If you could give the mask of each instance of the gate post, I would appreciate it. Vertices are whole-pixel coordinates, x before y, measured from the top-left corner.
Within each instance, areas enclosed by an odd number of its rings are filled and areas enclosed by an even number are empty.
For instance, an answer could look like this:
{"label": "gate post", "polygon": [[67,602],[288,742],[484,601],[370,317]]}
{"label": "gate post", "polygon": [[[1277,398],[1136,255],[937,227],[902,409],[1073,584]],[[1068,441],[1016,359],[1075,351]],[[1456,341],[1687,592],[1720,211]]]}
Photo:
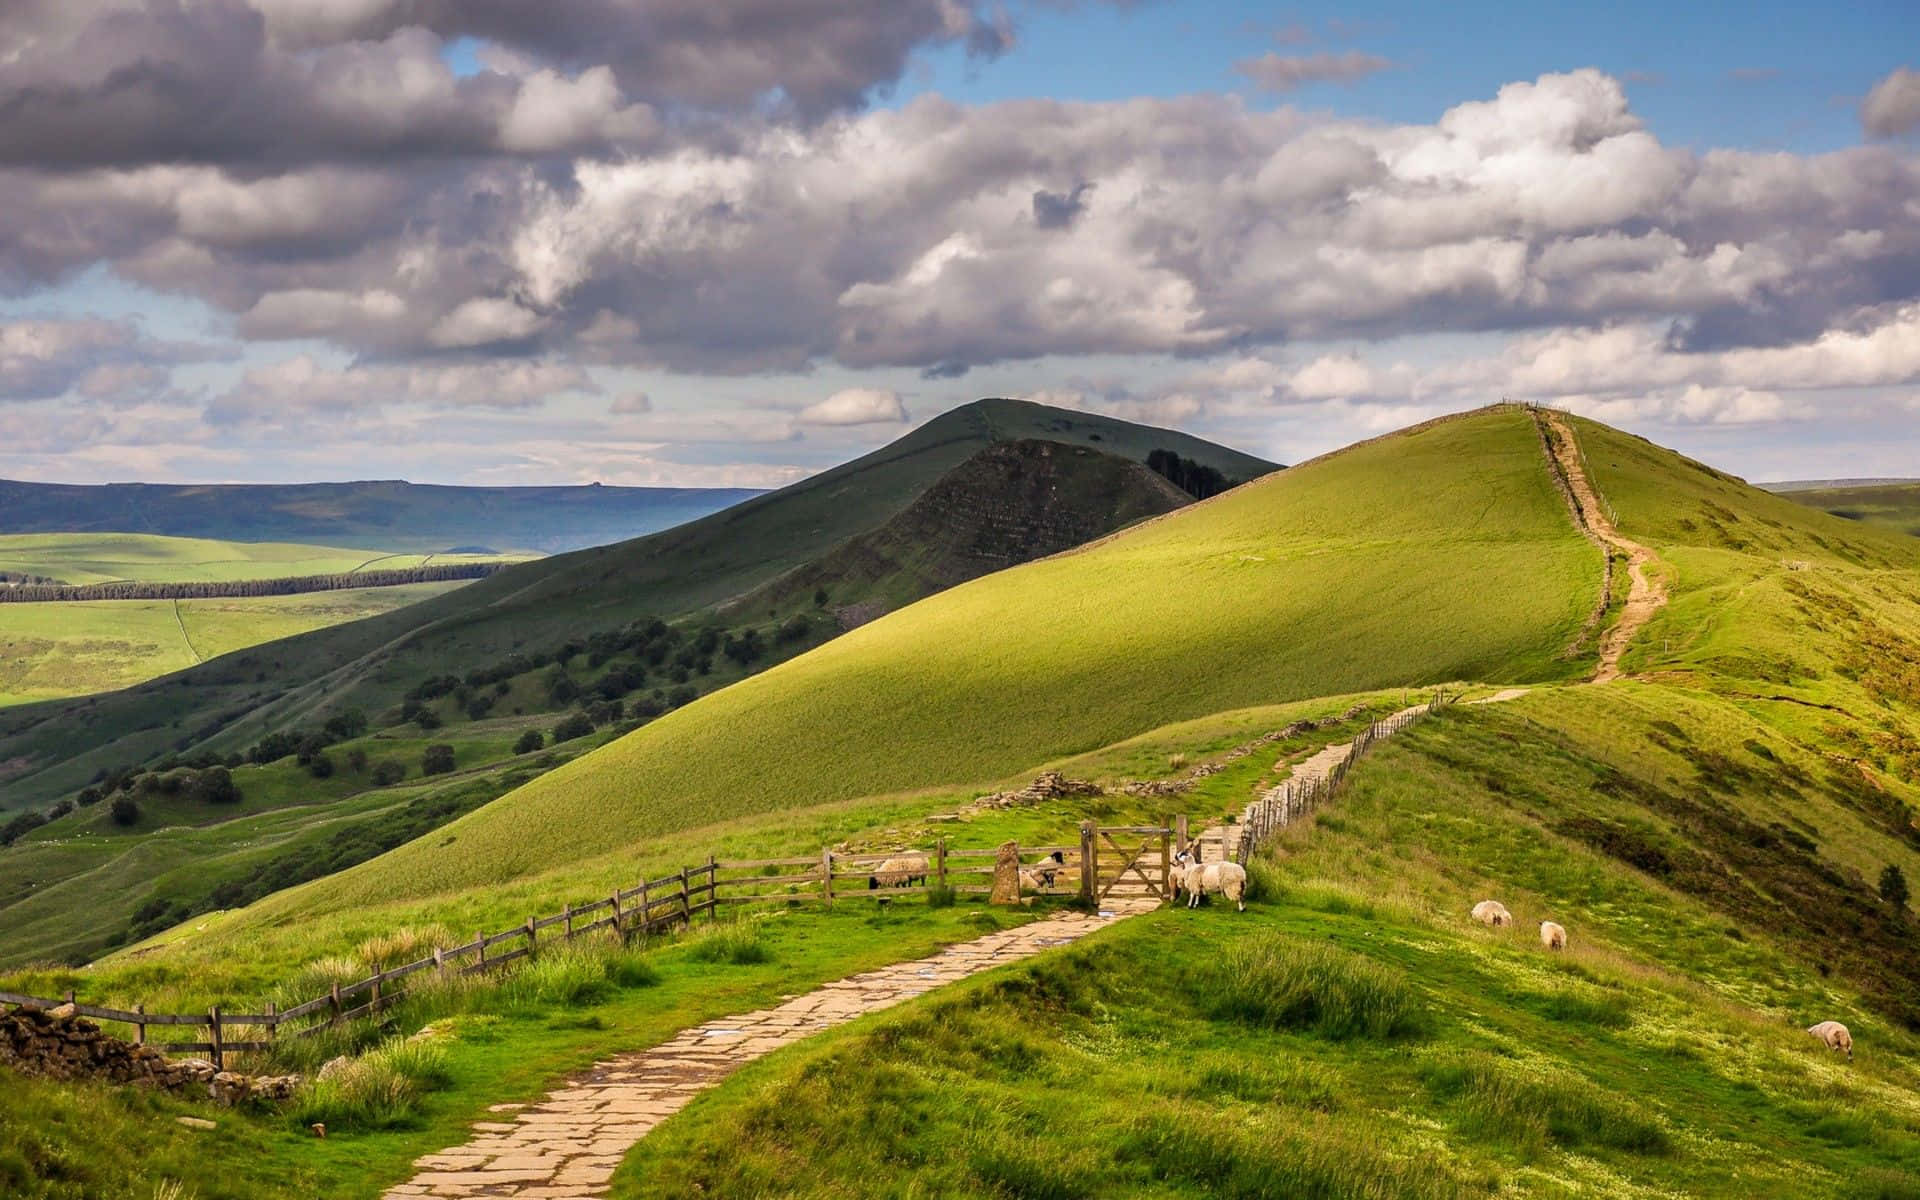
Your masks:
{"label": "gate post", "polygon": [[1172,831],[1164,825],[1160,830],[1161,848],[1161,859],[1159,897],[1163,904],[1171,898],[1170,876],[1171,872],[1171,839]]}
{"label": "gate post", "polygon": [[1082,901],[1090,907],[1097,902],[1097,852],[1094,821],[1089,820],[1081,822],[1080,875]]}
{"label": "gate post", "polygon": [[1189,818],[1187,814],[1183,813],[1174,818],[1174,829],[1177,849],[1181,851],[1187,850],[1189,845]]}

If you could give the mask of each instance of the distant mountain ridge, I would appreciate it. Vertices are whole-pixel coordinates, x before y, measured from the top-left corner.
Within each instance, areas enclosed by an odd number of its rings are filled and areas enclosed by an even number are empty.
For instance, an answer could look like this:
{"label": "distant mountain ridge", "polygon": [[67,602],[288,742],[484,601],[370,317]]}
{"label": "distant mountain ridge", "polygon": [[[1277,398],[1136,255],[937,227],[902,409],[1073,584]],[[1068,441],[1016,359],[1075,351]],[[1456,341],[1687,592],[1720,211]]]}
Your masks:
{"label": "distant mountain ridge", "polygon": [[461,545],[483,545],[497,551],[534,551],[551,554],[630,539],[699,518],[764,493],[755,489],[622,487],[591,485],[543,487],[477,487],[418,484],[395,480],[297,484],[58,484],[0,480],[0,533],[121,532],[253,542],[309,542],[362,545],[398,552],[445,552]]}

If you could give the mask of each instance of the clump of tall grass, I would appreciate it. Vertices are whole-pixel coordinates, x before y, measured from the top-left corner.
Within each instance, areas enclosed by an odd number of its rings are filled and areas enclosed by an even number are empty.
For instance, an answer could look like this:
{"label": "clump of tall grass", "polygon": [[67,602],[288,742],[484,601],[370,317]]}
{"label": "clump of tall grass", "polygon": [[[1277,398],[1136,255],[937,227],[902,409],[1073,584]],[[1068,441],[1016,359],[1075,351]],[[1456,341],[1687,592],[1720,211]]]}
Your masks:
{"label": "clump of tall grass", "polygon": [[733,921],[717,925],[712,930],[693,941],[689,951],[690,957],[697,961],[738,965],[749,965],[770,962],[773,958],[772,950],[764,943],[757,922]]}
{"label": "clump of tall grass", "polygon": [[1402,971],[1331,946],[1269,933],[1248,938],[1227,950],[1215,969],[1196,977],[1206,989],[1205,1000],[1212,1016],[1266,1028],[1308,1030],[1335,1040],[1363,1037],[1382,1039],[1417,1035],[1426,1029],[1425,1014],[1413,985]]}
{"label": "clump of tall grass", "polygon": [[650,986],[659,982],[659,973],[642,955],[624,948],[611,949],[572,945],[546,951],[502,977],[494,989],[495,1005],[512,1011],[554,1007],[573,1008],[588,1007],[608,1001],[617,990]]}
{"label": "clump of tall grass", "polygon": [[356,948],[355,957],[373,971],[383,971],[393,967],[430,957],[436,947],[445,948],[455,944],[455,940],[443,925],[433,924],[420,926],[406,926],[367,938]]}
{"label": "clump of tall grass", "polygon": [[392,1038],[357,1058],[347,1059],[307,1082],[288,1110],[293,1121],[301,1126],[324,1122],[330,1129],[374,1130],[408,1125],[415,1117],[421,1096],[451,1083],[446,1047],[437,1039]]}
{"label": "clump of tall grass", "polygon": [[1269,857],[1255,856],[1246,864],[1247,880],[1246,901],[1251,902],[1271,903],[1279,900],[1288,894],[1288,889],[1278,863]]}
{"label": "clump of tall grass", "polygon": [[1671,1140],[1664,1127],[1638,1106],[1617,1098],[1574,1076],[1558,1072],[1536,1073],[1480,1053],[1430,1068],[1425,1073],[1427,1085],[1437,1096],[1457,1102],[1465,1111],[1465,1125],[1474,1135],[1534,1149],[1550,1141],[1565,1147],[1594,1145],[1646,1155],[1661,1155],[1671,1151]]}
{"label": "clump of tall grass", "polygon": [[366,979],[371,972],[359,958],[345,955],[329,955],[309,961],[275,990],[274,998],[280,1008],[293,1007],[326,994],[333,985],[346,986]]}
{"label": "clump of tall grass", "polygon": [[1250,1126],[1232,1116],[1190,1108],[1158,1107],[1137,1119],[1122,1139],[1118,1154],[1122,1159],[1140,1163],[1158,1181],[1223,1197],[1272,1198],[1394,1197],[1398,1200],[1451,1200],[1466,1193],[1459,1180],[1428,1157],[1393,1157],[1382,1153],[1378,1137],[1364,1128],[1350,1128],[1326,1118],[1277,1128],[1263,1123]]}
{"label": "clump of tall grass", "polygon": [[938,884],[929,884],[926,889],[925,901],[929,908],[946,908],[951,907],[956,903],[958,894],[954,887]]}

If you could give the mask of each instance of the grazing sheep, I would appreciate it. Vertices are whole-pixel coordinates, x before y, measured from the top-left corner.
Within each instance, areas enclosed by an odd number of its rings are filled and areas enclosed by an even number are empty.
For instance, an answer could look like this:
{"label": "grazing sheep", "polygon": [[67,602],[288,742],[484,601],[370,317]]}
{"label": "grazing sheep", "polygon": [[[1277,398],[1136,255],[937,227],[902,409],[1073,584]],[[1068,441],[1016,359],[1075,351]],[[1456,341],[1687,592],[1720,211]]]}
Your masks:
{"label": "grazing sheep", "polygon": [[1180,868],[1176,892],[1183,891],[1188,895],[1187,908],[1196,908],[1205,895],[1220,894],[1235,901],[1238,911],[1244,912],[1247,877],[1245,869],[1237,863],[1229,862],[1202,863],[1193,861],[1188,853],[1183,852],[1174,860]]}
{"label": "grazing sheep", "polygon": [[1492,900],[1482,900],[1471,909],[1471,916],[1475,920],[1492,927],[1512,926],[1514,919],[1509,910],[1500,902]]}
{"label": "grazing sheep", "polygon": [[1845,1053],[1850,1061],[1852,1057],[1853,1042],[1850,1032],[1844,1024],[1836,1021],[1828,1020],[1816,1024],[1808,1028],[1807,1032],[1818,1039],[1832,1051]]}
{"label": "grazing sheep", "polygon": [[1540,935],[1543,946],[1550,950],[1560,951],[1566,949],[1567,939],[1566,930],[1559,924],[1549,921],[1543,921],[1540,926]]}
{"label": "grazing sheep", "polygon": [[912,852],[885,859],[869,878],[869,889],[908,887],[916,883],[924,883],[929,871],[929,857],[923,852]]}
{"label": "grazing sheep", "polygon": [[1021,867],[1021,881],[1023,886],[1036,890],[1050,889],[1054,887],[1059,875],[1064,869],[1066,860],[1063,852],[1056,850],[1042,858],[1038,863]]}

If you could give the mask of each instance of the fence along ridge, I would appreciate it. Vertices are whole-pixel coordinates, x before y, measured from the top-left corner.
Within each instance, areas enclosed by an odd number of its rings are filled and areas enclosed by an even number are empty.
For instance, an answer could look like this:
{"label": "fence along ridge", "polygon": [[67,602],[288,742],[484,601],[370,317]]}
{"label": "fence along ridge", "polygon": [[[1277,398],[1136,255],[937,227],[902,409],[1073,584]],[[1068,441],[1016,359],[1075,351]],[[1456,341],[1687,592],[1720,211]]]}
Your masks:
{"label": "fence along ridge", "polygon": [[[206,1028],[207,1042],[151,1042],[166,1053],[208,1053],[219,1068],[226,1052],[269,1050],[283,1026],[325,1013],[325,1020],[298,1027],[291,1036],[306,1036],[380,1011],[404,998],[404,990],[385,987],[426,970],[470,976],[538,955],[543,931],[563,926],[557,938],[565,942],[609,927],[624,940],[691,924],[703,912],[716,919],[721,904],[818,900],[830,906],[837,900],[888,899],[899,894],[893,888],[836,890],[835,880],[864,878],[899,850],[838,854],[829,849],[816,856],[726,861],[708,860],[581,904],[492,933],[480,932],[463,945],[435,948],[425,957],[382,969],[299,1004],[262,1013],[229,1013],[216,1004],[203,1013],[167,1013],[80,1004],[70,989],[62,999],[0,991],[0,1006],[51,1008],[70,1005],[75,1016],[133,1026],[135,1044],[147,1044],[148,1026]],[[1249,806],[1236,859],[1244,863],[1261,841],[1337,791],[1349,766],[1375,743],[1452,700],[1438,692],[1427,705],[1377,721],[1359,734],[1330,777],[1286,781]],[[928,870],[941,886],[969,895],[987,895],[994,866],[949,861],[995,859],[998,849],[949,849],[940,838]],[[1060,852],[1079,861],[1083,878],[1095,869],[1083,843],[1019,847],[1020,854]],[[1101,827],[1100,833],[1169,836],[1174,830],[1157,826]],[[228,1026],[264,1028],[268,1040],[234,1041],[223,1036]],[[756,889],[819,885],[813,894]],[[782,872],[721,877],[721,873],[770,870]],[[492,954],[494,947],[517,941],[520,945]],[[721,896],[723,886],[748,894]],[[949,883],[955,879],[976,879],[972,885]]]}
{"label": "fence along ridge", "polygon": [[1234,859],[1243,865],[1250,861],[1262,843],[1333,797],[1343,785],[1352,766],[1379,742],[1391,737],[1456,700],[1455,695],[1439,689],[1426,703],[1377,720],[1355,737],[1343,754],[1326,774],[1305,778],[1290,778],[1259,796],[1247,809],[1241,824],[1241,835]]}

